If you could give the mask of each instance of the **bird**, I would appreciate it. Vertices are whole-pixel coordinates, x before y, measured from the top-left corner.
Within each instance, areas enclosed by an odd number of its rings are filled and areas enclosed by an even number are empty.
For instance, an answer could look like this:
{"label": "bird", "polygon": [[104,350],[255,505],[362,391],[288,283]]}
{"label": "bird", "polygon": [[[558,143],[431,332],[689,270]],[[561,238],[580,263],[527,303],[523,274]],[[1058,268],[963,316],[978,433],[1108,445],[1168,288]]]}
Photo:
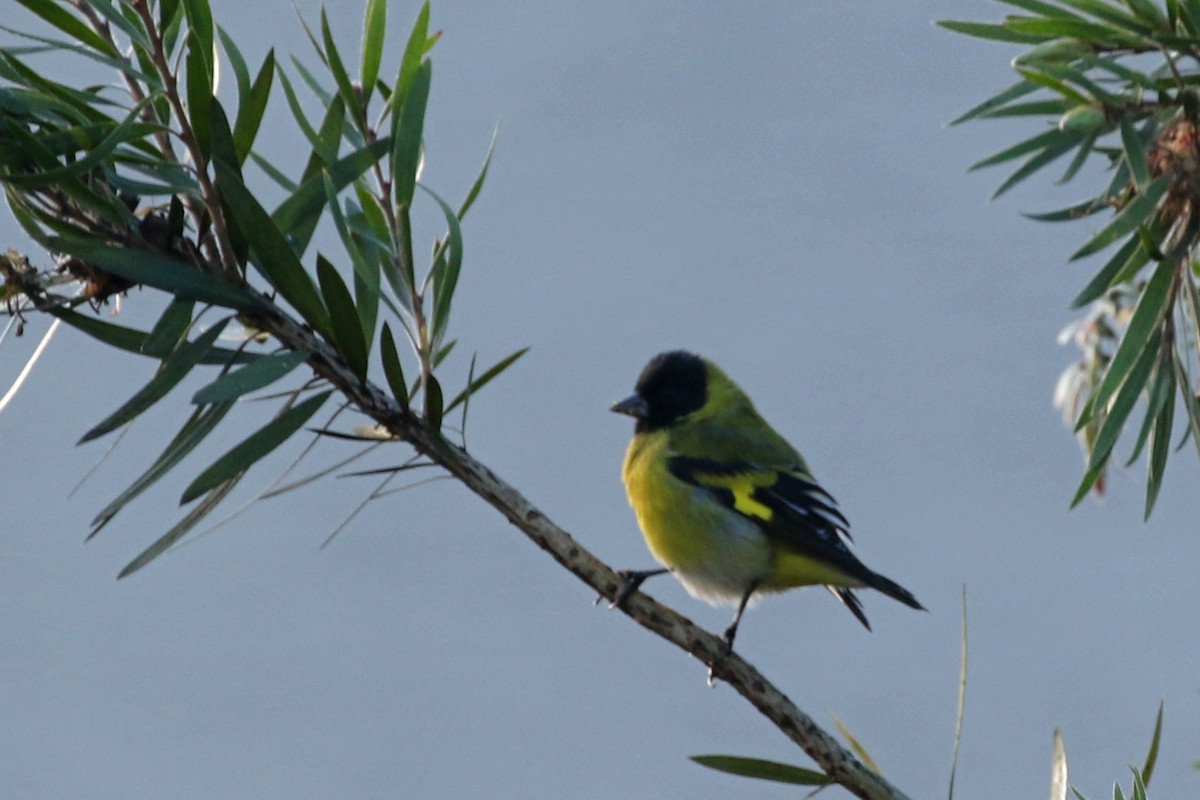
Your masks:
{"label": "bird", "polygon": [[871,627],[855,589],[872,588],[914,609],[925,610],[911,592],[865,566],[849,548],[849,525],[832,496],[817,483],[803,457],[759,415],[748,395],[712,361],[682,349],[655,355],[640,373],[634,394],[612,405],[610,411],[633,417],[637,423],[621,469],[624,486],[649,550],[663,568],[624,571],[613,605],[620,606],[649,577],[672,572],[692,596],[714,605],[736,606],[735,617],[722,638],[722,654],[730,654],[743,613],[756,596],[812,585],[825,585],[869,631]]}

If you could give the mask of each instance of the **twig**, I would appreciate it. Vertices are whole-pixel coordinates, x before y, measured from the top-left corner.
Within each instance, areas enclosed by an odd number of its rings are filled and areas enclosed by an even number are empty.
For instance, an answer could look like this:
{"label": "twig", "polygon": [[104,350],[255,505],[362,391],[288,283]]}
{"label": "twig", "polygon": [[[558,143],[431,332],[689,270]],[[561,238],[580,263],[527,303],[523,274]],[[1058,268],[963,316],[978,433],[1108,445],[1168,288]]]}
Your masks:
{"label": "twig", "polygon": [[[311,352],[309,365],[362,411],[458,479],[464,486],[491,505],[539,547],[595,591],[612,599],[622,583],[620,576],[559,527],[514,488],[494,474],[487,466],[428,427],[421,417],[402,407],[370,381],[360,381],[351,368],[321,339],[277,308],[256,314],[254,322],[289,348]],[[865,800],[906,800],[906,795],[866,767],[788,699],[777,687],[737,654],[722,655],[722,640],[668,607],[643,594],[634,593],[620,609],[640,625],[684,650],[712,669],[714,675],[740,694],[815,761],[826,774],[853,794]]]}

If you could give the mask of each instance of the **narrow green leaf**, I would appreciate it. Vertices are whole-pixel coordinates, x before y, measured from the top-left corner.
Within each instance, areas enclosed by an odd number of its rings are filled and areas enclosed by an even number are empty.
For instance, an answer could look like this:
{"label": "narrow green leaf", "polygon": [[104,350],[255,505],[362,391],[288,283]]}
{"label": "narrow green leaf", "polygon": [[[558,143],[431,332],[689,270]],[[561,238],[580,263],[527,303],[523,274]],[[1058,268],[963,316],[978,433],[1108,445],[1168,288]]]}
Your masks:
{"label": "narrow green leaf", "polygon": [[271,92],[275,70],[274,52],[272,48],[267,54],[248,92],[239,96],[238,111],[233,133],[240,164],[244,162],[250,153],[257,135]]}
{"label": "narrow green leaf", "polygon": [[[114,324],[61,307],[49,307],[46,312],[99,341],[118,350],[140,355],[147,355],[143,350],[148,333],[142,331]],[[209,354],[201,359],[202,364],[249,363],[261,357],[257,354],[214,347]]]}
{"label": "narrow green leaf", "polygon": [[[453,340],[441,346],[435,353],[432,362],[435,369],[444,361],[453,350],[457,343],[457,340]],[[474,363],[474,355],[472,360]]]}
{"label": "narrow green leaf", "polygon": [[1158,358],[1160,336],[1152,335],[1134,362],[1106,414],[1093,442],[1088,465],[1093,466],[1106,462],[1122,430],[1129,415],[1146,385],[1152,370]]}
{"label": "narrow green leaf", "polygon": [[201,442],[212,432],[231,407],[233,403],[222,403],[208,407],[195,409],[181,429],[146,471],[141,474],[130,486],[98,513],[91,523],[92,529],[86,538],[91,539],[129,503],[161,478],[180,462]]}
{"label": "narrow green leaf", "polygon": [[434,431],[440,431],[444,414],[443,395],[440,384],[435,376],[429,374],[424,379],[424,414],[427,425]]}
{"label": "narrow green leaf", "polygon": [[1093,153],[1096,142],[1102,131],[1095,131],[1086,135],[1079,145],[1075,156],[1056,183],[1065,184],[1071,181],[1087,161],[1088,157]]}
{"label": "narrow green leaf", "polygon": [[[276,68],[288,106],[298,126],[313,149],[310,165],[314,159],[319,159],[320,163],[329,163],[336,159],[336,149],[331,147],[311,124],[304,112],[301,103],[291,82],[283,68],[277,64]],[[339,96],[336,102],[326,106],[326,122],[328,123],[333,112],[344,115],[344,109]],[[339,135],[342,118],[337,119]],[[323,123],[322,130],[327,126]]]}
{"label": "narrow green leaf", "polygon": [[58,4],[46,2],[46,0],[17,0],[18,3],[70,38],[83,44],[106,56],[115,57],[120,56],[107,41],[85,23]]}
{"label": "narrow green leaf", "polygon": [[[1144,785],[1149,785],[1157,760],[1162,730],[1164,702],[1160,700],[1160,705],[1157,712],[1152,741],[1141,772],[1141,779]],[[1184,392],[1188,391],[1185,383]]]}
{"label": "narrow green leaf", "polygon": [[436,266],[431,272],[433,294],[432,337],[433,346],[437,347],[441,342],[448,324],[452,300],[459,276],[463,257],[463,240],[459,220],[454,212],[442,198],[422,184],[422,189],[433,198],[442,210],[447,224],[447,235],[439,252]]}
{"label": "narrow green leaf", "polygon": [[1080,427],[1090,421],[1091,416],[1087,408],[1104,408],[1116,391],[1123,383],[1136,362],[1146,348],[1153,345],[1160,321],[1167,310],[1167,302],[1176,264],[1164,260],[1157,267],[1144,289],[1120,343],[1096,392],[1080,419]]}
{"label": "narrow green leaf", "polygon": [[[132,213],[114,196],[107,192],[102,195],[77,177],[68,177],[56,182],[55,188],[85,208],[95,213],[102,219],[118,221],[122,224],[133,224]],[[43,172],[60,167],[58,160],[41,146],[37,139],[19,126],[10,126],[5,132],[28,158]],[[59,224],[56,217],[48,218],[40,216],[42,223],[50,227],[54,227]],[[6,183],[14,183],[13,176],[7,175],[2,179]],[[0,48],[0,58],[5,54]]]}
{"label": "narrow green leaf", "polygon": [[219,505],[238,483],[240,476],[235,476],[214,489],[176,524],[122,569],[118,575],[118,580],[128,577],[145,566],[165,552],[192,529]]}
{"label": "narrow green leaf", "polygon": [[[1058,94],[1073,105],[1089,109],[1092,105],[1092,99],[1080,92],[1070,87],[1066,81],[1061,78],[1050,73],[1043,64],[1020,67],[1017,71],[1029,81]],[[1078,123],[1069,127],[1060,120],[1059,129],[1066,133],[1078,134]],[[1093,120],[1090,124],[1094,127],[1094,114],[1092,114]]]}
{"label": "narrow green leaf", "polygon": [[363,220],[367,225],[357,227],[356,231],[362,238],[370,240],[373,245],[382,251],[390,255],[390,235],[382,206],[372,192],[360,184],[354,184],[354,191],[359,204]]}
{"label": "narrow green leaf", "polygon": [[351,119],[360,132],[365,136],[367,129],[367,125],[362,106],[337,47],[330,28],[326,11],[323,7],[320,12],[321,32],[328,66],[338,88],[338,92],[342,99],[345,107],[349,110]]}
{"label": "narrow green leaf", "polygon": [[285,191],[291,193],[297,191],[298,185],[279,169],[274,166],[268,161],[255,152],[251,151],[249,157],[271,180]]}
{"label": "narrow green leaf", "polygon": [[938,20],[934,23],[948,30],[973,37],[994,41],[1024,44],[1034,44],[1047,40],[1048,36],[1017,32],[1003,25],[953,20]]}
{"label": "narrow green leaf", "polygon": [[1071,84],[1078,87],[1088,94],[1093,101],[1107,107],[1119,106],[1121,100],[1107,91],[1098,83],[1089,78],[1087,72],[1065,63],[1045,62],[1029,65],[1026,68],[1052,77],[1066,84]]}
{"label": "narrow green leaf", "polygon": [[1149,219],[1166,193],[1171,183],[1171,176],[1164,175],[1157,178],[1148,185],[1145,191],[1140,193],[1115,215],[1108,225],[1096,234],[1086,243],[1070,256],[1070,260],[1076,260],[1100,251],[1119,239],[1132,233]]}
{"label": "narrow green leaf", "polygon": [[[470,400],[469,393],[462,404],[462,410],[460,426],[460,431],[463,449],[466,449],[466,435]],[[477,354],[473,353],[469,364],[467,385],[470,386],[474,381],[477,358]]]}
{"label": "narrow green leaf", "polygon": [[1148,90],[1155,90],[1156,83],[1144,73],[1130,68],[1115,60],[1121,55],[1113,56],[1090,54],[1082,55],[1078,62],[1080,66],[1089,70],[1098,70],[1109,73],[1119,80],[1127,83],[1132,87],[1138,87]]}
{"label": "narrow green leaf", "polygon": [[733,775],[794,785],[811,786],[823,786],[831,783],[832,779],[822,773],[788,764],[755,758],[723,755],[697,755],[688,757],[694,762],[711,769]]}
{"label": "narrow green leaf", "polygon": [[1036,91],[1040,87],[1025,80],[1020,81],[973,107],[949,123],[951,127],[970,120],[991,114],[1013,101]]}
{"label": "narrow green leaf", "polygon": [[141,348],[142,353],[159,359],[166,358],[168,354],[175,350],[191,325],[195,301],[174,299],[166,308],[156,324],[143,341]]}
{"label": "narrow green leaf", "polygon": [[513,364],[528,351],[530,347],[524,347],[511,354],[495,364],[477,378],[470,382],[467,387],[454,397],[444,411],[448,413],[462,403],[471,395],[475,393]]}
{"label": "narrow green leaf", "polygon": [[1182,21],[1186,21],[1186,25],[1193,34],[1200,32],[1200,3],[1195,0],[1182,0],[1180,7]]}
{"label": "narrow green leaf", "polygon": [[284,412],[226,453],[201,473],[185,490],[181,498],[181,504],[187,503],[223,483],[245,472],[251,466],[282,444],[312,416],[333,392],[325,391],[303,401]]}
{"label": "narrow green leaf", "polygon": [[96,267],[137,284],[142,284],[163,290],[183,299],[189,299],[238,310],[261,308],[261,302],[257,296],[243,288],[228,283],[216,276],[201,272],[181,262],[154,254],[125,247],[112,247],[91,241],[83,241],[62,237],[49,237],[47,241],[52,249],[72,255]]}
{"label": "narrow green leaf", "polygon": [[1071,103],[1063,99],[1057,98],[1055,99],[1041,100],[1022,103],[1014,103],[980,115],[984,119],[999,119],[1024,116],[1048,116],[1059,117],[1072,109]]}
{"label": "narrow green leaf", "polygon": [[359,380],[365,380],[368,366],[368,349],[363,333],[362,325],[353,298],[337,270],[324,256],[318,253],[317,260],[317,271],[320,288],[330,315],[334,343]]}
{"label": "narrow green leaf", "polygon": [[1103,193],[1096,198],[1097,202],[1119,205],[1125,202],[1129,184],[1132,178],[1128,165],[1124,159],[1118,159],[1116,151],[1109,151],[1108,158],[1116,160],[1116,168],[1113,172],[1113,176]]}
{"label": "narrow green leaf", "polygon": [[1133,264],[1134,272],[1150,261],[1149,255],[1139,237],[1130,237],[1100,270],[1072,302],[1070,308],[1080,308],[1098,299],[1110,288],[1118,283],[1116,279],[1118,275],[1127,272],[1126,267]]}
{"label": "narrow green leaf", "polygon": [[[306,35],[314,49],[324,65],[328,66],[328,60],[321,44],[303,16],[297,8],[297,17]],[[323,98],[326,102],[329,98]],[[294,55],[292,60],[295,61]]]}
{"label": "narrow green leaf", "polygon": [[[1160,346],[1156,372],[1151,378],[1147,398],[1146,412],[1133,449],[1125,464],[1126,468],[1136,462],[1149,438],[1154,422],[1166,401],[1167,396],[1176,390],[1170,362],[1171,354]],[[1164,363],[1164,352],[1166,359],[1168,363]]]}
{"label": "narrow green leaf", "polygon": [[967,171],[973,171],[992,166],[1052,147],[1060,146],[1064,141],[1078,139],[1054,128],[1031,137],[977,162],[969,167]]}
{"label": "narrow green leaf", "polygon": [[263,357],[254,362],[221,377],[197,391],[192,398],[193,404],[219,404],[231,402],[250,392],[256,391],[272,384],[286,376],[305,361],[310,353],[306,351],[286,351]]}
{"label": "narrow green leaf", "polygon": [[[428,36],[428,27],[430,8],[428,0],[422,5],[412,29],[403,54],[400,67],[390,100],[394,104],[400,104],[404,102],[421,65],[422,60],[437,38]],[[395,127],[398,122],[398,115],[393,111],[393,137],[395,133]]]}
{"label": "narrow green leaf", "polygon": [[1107,0],[1062,0],[1065,4],[1106,22],[1110,23],[1118,28],[1124,28],[1137,33],[1153,33],[1150,28],[1122,9]]}
{"label": "narrow green leaf", "polygon": [[1053,38],[1067,37],[1100,44],[1112,44],[1125,45],[1139,43],[1139,39],[1125,32],[1116,30],[1103,25],[1075,19],[1059,19],[1016,17],[1009,17],[1004,24],[1016,33]]}
{"label": "narrow green leaf", "polygon": [[337,161],[343,135],[346,129],[345,114],[345,104],[339,95],[334,95],[323,101],[326,111],[317,134],[317,140],[312,143],[312,150],[302,175],[302,182],[320,173],[320,171]]}
{"label": "narrow green leaf", "polygon": [[1037,213],[1022,212],[1022,216],[1035,221],[1049,222],[1073,221],[1086,218],[1110,206],[1100,198],[1094,198],[1077,205],[1054,211]]}
{"label": "narrow green leaf", "polygon": [[[1186,301],[1185,309],[1190,316],[1193,330],[1200,330],[1200,291],[1196,284],[1196,263],[1192,262],[1190,271],[1185,273],[1188,278],[1180,281]],[[1188,385],[1189,381],[1181,381],[1181,385]],[[1196,442],[1199,447],[1200,442]]]}
{"label": "narrow green leaf", "polygon": [[[1138,18],[1154,27],[1166,27],[1168,23],[1166,18],[1156,4],[1150,0],[1125,0],[1126,3]],[[1148,777],[1146,781],[1148,784]]]}
{"label": "narrow green leaf", "polygon": [[[1168,395],[1156,421],[1151,437],[1144,519],[1148,520],[1152,512],[1160,490],[1170,449],[1172,428],[1174,419],[1175,393],[1173,392]],[[1189,387],[1184,387],[1184,391],[1190,391]]]}
{"label": "narrow green leaf", "polygon": [[1132,800],[1147,800],[1145,786],[1141,776],[1137,768],[1131,766],[1130,768],[1133,775]]}
{"label": "narrow green leaf", "polygon": [[234,167],[220,160],[215,162],[218,187],[224,201],[233,212],[232,222],[240,231],[256,254],[255,265],[272,286],[280,293],[313,328],[323,333],[329,333],[328,314],[312,281],[295,254],[284,234],[241,181]]}
{"label": "narrow green leaf", "polygon": [[1016,56],[1011,63],[1015,66],[1027,66],[1048,63],[1072,63],[1090,52],[1090,45],[1076,39],[1063,38],[1044,41]]}
{"label": "narrow green leaf", "polygon": [[998,0],[1002,3],[1022,9],[1040,17],[1082,20],[1083,18],[1071,11],[1056,5],[1038,0]]}
{"label": "narrow green leaf", "polygon": [[1071,139],[1049,146],[1029,158],[1000,185],[990,198],[993,200],[997,199],[1017,184],[1078,146],[1081,140],[1073,136]]}
{"label": "narrow green leaf", "polygon": [[49,307],[47,312],[106,345],[128,352],[142,354],[144,343],[148,334],[142,331],[102,321],[62,307]]}
{"label": "narrow green leaf", "polygon": [[195,32],[201,45],[211,54],[214,47],[214,28],[211,10],[207,0],[182,0],[190,28]]}
{"label": "narrow green leaf", "polygon": [[481,169],[466,196],[457,213],[457,218],[461,221],[472,206],[482,189],[487,175],[494,152],[499,131],[499,125],[494,129],[487,153]]}
{"label": "narrow green leaf", "polygon": [[[324,86],[308,69],[303,62],[293,55],[289,57],[293,67],[301,77],[305,84],[323,106],[328,107],[335,99],[344,107],[340,94],[328,91]],[[339,132],[339,136],[343,133],[350,133],[349,129]]]}
{"label": "narrow green leaf", "polygon": [[241,180],[241,158],[238,152],[233,133],[227,116],[219,100],[213,97],[210,108],[211,144],[213,159],[222,161],[236,171],[237,175]]}
{"label": "narrow green leaf", "polygon": [[833,717],[834,722],[839,731],[851,749],[855,754],[869,770],[877,774],[882,774],[877,764],[866,749],[841,721],[838,717]]}
{"label": "narrow green leaf", "polygon": [[1141,136],[1134,127],[1132,121],[1124,117],[1121,122],[1121,137],[1127,163],[1134,178],[1138,191],[1144,192],[1150,179],[1146,148]]}
{"label": "narrow green leaf", "polygon": [[[139,120],[150,100],[144,100],[135,106],[120,124],[114,127],[81,158],[73,158],[64,164],[54,161],[55,166],[30,172],[0,175],[0,182],[29,188],[64,184],[69,179],[79,178],[110,162],[114,151],[123,144],[129,144],[159,130],[158,126],[144,124]],[[78,127],[65,131],[76,136],[80,131]],[[21,151],[21,162],[28,161],[28,154]],[[70,150],[71,155],[80,146],[77,142]]]}
{"label": "narrow green leaf", "polygon": [[1198,454],[1200,454],[1200,403],[1195,394],[1190,388],[1191,384],[1185,367],[1176,350],[1172,352],[1177,386],[1187,388],[1180,391],[1180,396],[1183,401],[1186,412],[1186,416],[1191,434],[1191,438],[1196,446]]}
{"label": "narrow green leaf", "polygon": [[186,80],[188,121],[202,153],[207,157],[211,151],[211,131],[210,112],[213,100],[213,52],[211,38],[206,44],[193,26],[187,37]]}
{"label": "narrow green leaf", "polygon": [[377,141],[338,160],[324,169],[319,169],[310,176],[273,212],[272,216],[279,228],[290,235],[314,226],[328,200],[325,183],[327,175],[337,193],[363,175],[391,149],[391,140],[383,139]]}
{"label": "narrow green leaf", "polygon": [[181,346],[164,361],[161,369],[150,381],[123,405],[83,435],[78,444],[93,440],[129,422],[156,403],[181,381],[211,348],[223,330],[229,319],[225,318],[191,342]]}
{"label": "narrow green leaf", "polygon": [[420,168],[425,110],[431,83],[431,64],[427,61],[422,63],[408,92],[398,115],[399,121],[394,137],[392,156],[392,168],[394,200],[397,205],[410,206]]}
{"label": "narrow green leaf", "polygon": [[408,406],[408,393],[407,384],[389,324],[385,322],[380,333],[381,357],[386,380],[396,402],[404,409]]}
{"label": "narrow green leaf", "polygon": [[248,93],[250,88],[249,72],[244,58],[236,43],[223,27],[218,25],[216,29],[216,33],[234,73],[239,105]]}
{"label": "narrow green leaf", "polygon": [[[335,186],[326,173],[325,178],[326,199],[336,228],[353,266],[357,314],[364,346],[369,354],[369,344],[374,338],[374,327],[377,319],[380,300],[380,269],[378,256],[367,257],[362,251],[356,238],[351,232],[341,208]],[[366,364],[363,365],[365,375]]]}
{"label": "narrow green leaf", "polygon": [[[364,341],[373,343],[379,314],[379,307],[382,300],[378,259],[372,258],[361,266],[355,262],[354,285],[355,302],[358,307]],[[364,280],[364,273],[368,276]]]}
{"label": "narrow green leaf", "polygon": [[385,40],[387,11],[387,0],[368,0],[364,20],[361,54],[360,79],[363,90],[363,101],[365,105],[378,78],[380,64]]}
{"label": "narrow green leaf", "polygon": [[1107,460],[1097,465],[1086,470],[1085,474],[1069,506],[1073,510],[1091,491],[1097,481],[1104,473],[1107,466]]}

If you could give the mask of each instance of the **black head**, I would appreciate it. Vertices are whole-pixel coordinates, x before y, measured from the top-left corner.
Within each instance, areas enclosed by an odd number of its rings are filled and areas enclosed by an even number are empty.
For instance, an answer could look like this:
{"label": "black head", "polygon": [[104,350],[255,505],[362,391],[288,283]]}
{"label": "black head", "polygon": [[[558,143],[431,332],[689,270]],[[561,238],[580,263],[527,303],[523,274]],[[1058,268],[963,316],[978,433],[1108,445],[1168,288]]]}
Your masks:
{"label": "black head", "polygon": [[652,359],[643,370],[637,382],[635,394],[613,406],[612,410],[634,416],[638,420],[636,430],[642,432],[668,427],[677,420],[702,408],[707,401],[707,369],[704,361],[699,356],[683,351],[672,351],[660,354]]}

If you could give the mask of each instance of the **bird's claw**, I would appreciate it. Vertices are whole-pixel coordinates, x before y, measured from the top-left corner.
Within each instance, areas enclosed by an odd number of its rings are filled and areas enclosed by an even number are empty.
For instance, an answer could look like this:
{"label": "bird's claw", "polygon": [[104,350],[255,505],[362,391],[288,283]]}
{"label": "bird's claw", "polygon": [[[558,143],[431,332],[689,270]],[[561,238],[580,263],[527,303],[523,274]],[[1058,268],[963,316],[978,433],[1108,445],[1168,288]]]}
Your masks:
{"label": "bird's claw", "polygon": [[[630,596],[639,589],[642,583],[649,578],[667,572],[664,568],[653,570],[621,570],[616,573],[622,580],[609,605],[610,609],[620,608]],[[593,605],[597,605],[606,597],[600,593]]]}
{"label": "bird's claw", "polygon": [[623,580],[610,605],[610,609],[617,608],[623,605],[626,600],[636,591],[649,575],[645,572],[641,572],[630,570],[622,570],[617,573]]}
{"label": "bird's claw", "polygon": [[707,684],[709,688],[715,688],[716,683],[715,668],[715,662],[717,658],[724,658],[733,654],[733,641],[736,634],[736,626],[732,626],[726,630],[721,638],[714,661],[709,666],[707,678]]}

